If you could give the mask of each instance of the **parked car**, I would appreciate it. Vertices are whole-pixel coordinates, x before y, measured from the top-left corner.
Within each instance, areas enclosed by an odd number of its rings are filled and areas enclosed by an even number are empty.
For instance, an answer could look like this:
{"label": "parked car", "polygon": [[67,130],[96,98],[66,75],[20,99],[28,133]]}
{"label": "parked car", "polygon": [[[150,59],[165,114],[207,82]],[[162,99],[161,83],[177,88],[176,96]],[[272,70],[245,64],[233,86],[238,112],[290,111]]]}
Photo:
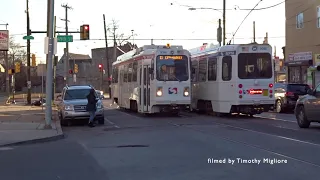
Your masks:
{"label": "parked car", "polygon": [[275,89],[275,108],[274,108],[276,112],[280,113],[289,111],[293,111],[295,107],[297,101],[300,96],[303,96],[307,94],[310,89],[309,85],[307,84],[287,83],[276,83],[275,86],[274,91]]}
{"label": "parked car", "polygon": [[314,89],[309,89],[308,94],[298,99],[297,103],[296,104],[294,112],[297,120],[297,122],[300,128],[309,128],[311,122],[320,122],[320,117],[319,119],[320,113],[320,84]]}

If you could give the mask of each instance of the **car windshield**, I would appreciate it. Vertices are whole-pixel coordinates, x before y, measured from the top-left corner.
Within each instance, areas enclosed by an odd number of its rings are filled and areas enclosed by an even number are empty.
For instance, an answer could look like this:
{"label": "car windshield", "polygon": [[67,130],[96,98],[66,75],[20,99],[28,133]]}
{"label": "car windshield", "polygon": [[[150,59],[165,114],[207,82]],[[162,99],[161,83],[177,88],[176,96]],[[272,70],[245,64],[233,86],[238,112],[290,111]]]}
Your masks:
{"label": "car windshield", "polygon": [[157,56],[156,63],[157,80],[162,81],[187,81],[189,78],[188,73],[189,75],[188,61],[189,63],[188,57],[179,55],[179,56],[173,55],[175,56],[160,55],[162,56]]}
{"label": "car windshield", "polygon": [[308,90],[310,89],[309,85],[305,84],[288,84],[287,91],[290,92],[299,93],[303,93],[307,94]]}
{"label": "car windshield", "polygon": [[90,89],[73,89],[71,90],[66,90],[64,98],[64,100],[82,99],[87,99],[87,95],[90,93]]}

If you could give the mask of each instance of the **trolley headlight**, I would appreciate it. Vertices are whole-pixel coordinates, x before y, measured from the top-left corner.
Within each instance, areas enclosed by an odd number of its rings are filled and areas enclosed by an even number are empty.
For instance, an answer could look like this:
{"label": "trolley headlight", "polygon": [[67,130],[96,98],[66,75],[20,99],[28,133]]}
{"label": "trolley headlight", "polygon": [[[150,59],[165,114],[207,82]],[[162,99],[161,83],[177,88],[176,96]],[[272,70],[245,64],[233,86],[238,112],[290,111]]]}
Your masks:
{"label": "trolley headlight", "polygon": [[64,108],[66,111],[73,111],[74,109],[73,105],[65,105]]}
{"label": "trolley headlight", "polygon": [[189,87],[185,87],[184,90],[183,94],[185,97],[189,96]]}
{"label": "trolley headlight", "polygon": [[159,97],[163,95],[162,91],[162,87],[158,87],[156,94],[158,97]]}

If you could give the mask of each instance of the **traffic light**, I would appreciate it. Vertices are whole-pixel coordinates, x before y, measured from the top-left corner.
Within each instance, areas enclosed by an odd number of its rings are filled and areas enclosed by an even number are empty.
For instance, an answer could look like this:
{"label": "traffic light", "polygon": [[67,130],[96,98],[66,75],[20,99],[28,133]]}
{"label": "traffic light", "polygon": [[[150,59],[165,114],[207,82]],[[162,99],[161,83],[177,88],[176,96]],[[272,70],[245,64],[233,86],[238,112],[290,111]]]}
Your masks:
{"label": "traffic light", "polygon": [[101,64],[99,64],[99,70],[101,73],[103,69],[103,65]]}
{"label": "traffic light", "polygon": [[17,73],[21,72],[21,63],[20,62],[16,62],[15,65],[15,72]]}
{"label": "traffic light", "polygon": [[36,67],[36,58],[35,54],[32,54],[32,66],[35,67]]}
{"label": "traffic light", "polygon": [[78,64],[75,64],[74,67],[74,72],[77,73],[78,73]]}
{"label": "traffic light", "polygon": [[69,74],[73,74],[73,70],[71,68],[69,71]]}
{"label": "traffic light", "polygon": [[89,34],[90,30],[89,25],[84,25],[80,26],[80,40],[89,40],[90,38]]}

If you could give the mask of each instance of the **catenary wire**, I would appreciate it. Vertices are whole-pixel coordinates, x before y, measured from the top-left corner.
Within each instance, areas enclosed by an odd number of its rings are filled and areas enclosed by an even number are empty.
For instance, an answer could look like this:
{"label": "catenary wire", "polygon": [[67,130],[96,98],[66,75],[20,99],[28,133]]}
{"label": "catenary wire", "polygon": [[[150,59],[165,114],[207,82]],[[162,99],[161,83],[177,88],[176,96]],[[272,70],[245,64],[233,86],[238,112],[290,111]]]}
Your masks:
{"label": "catenary wire", "polygon": [[255,7],[251,9],[253,10],[249,11],[249,12],[242,21],[236,30],[229,42],[230,45],[231,43],[231,42],[240,28],[243,23],[246,19],[251,13],[262,1],[263,0],[259,0],[259,2],[254,6]]}
{"label": "catenary wire", "polygon": [[[279,6],[280,5],[288,1],[289,1],[291,0],[286,0],[284,1],[283,1],[279,3],[266,7],[254,9],[253,10],[253,11],[264,10]],[[238,9],[241,10],[247,10],[251,11],[252,9]]]}

